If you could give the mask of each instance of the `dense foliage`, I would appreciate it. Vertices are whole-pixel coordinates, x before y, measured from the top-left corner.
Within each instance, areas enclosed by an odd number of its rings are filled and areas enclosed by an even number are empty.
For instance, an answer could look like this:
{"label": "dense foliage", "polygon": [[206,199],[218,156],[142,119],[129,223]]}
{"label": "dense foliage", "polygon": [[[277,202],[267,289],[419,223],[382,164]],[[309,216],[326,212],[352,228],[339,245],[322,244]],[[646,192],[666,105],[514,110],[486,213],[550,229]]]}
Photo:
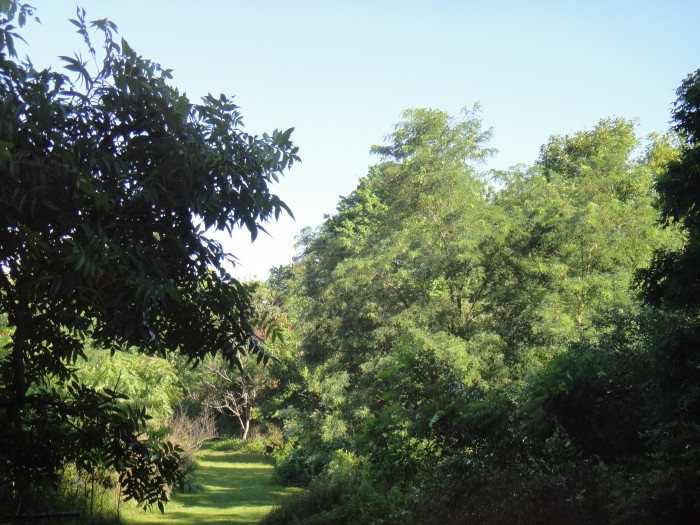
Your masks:
{"label": "dense foliage", "polygon": [[[231,277],[224,267],[232,258],[206,232],[246,227],[254,239],[262,222],[288,209],[267,187],[298,158],[288,130],[258,137],[244,133],[238,108],[229,98],[208,96],[195,105],[169,84],[170,72],[134,52],[124,40],[115,40],[115,25],[104,19],[87,24],[81,9],[73,23],[85,40],[88,58],[62,56],[67,74],[47,70],[37,71],[28,60],[18,61],[15,50],[16,31],[32,14],[32,8],[13,1],[0,3],[0,250],[0,311],[7,316],[0,359],[0,498],[4,511],[25,512],[48,484],[56,484],[68,464],[90,471],[98,467],[117,470],[124,496],[148,505],[167,501],[167,486],[178,480],[178,450],[170,443],[144,439],[147,406],[122,402],[125,383],[132,381],[127,372],[79,369],[81,362],[95,352],[114,354],[127,349],[151,356],[179,352],[195,363],[216,352],[235,362],[236,355],[262,351],[252,327],[253,309],[248,288]],[[127,366],[150,366],[146,358],[115,354]],[[102,56],[91,44],[91,29],[103,37]],[[170,399],[151,399],[149,408],[161,410]],[[107,387],[95,379],[101,375],[109,379]]]}
{"label": "dense foliage", "polygon": [[[477,105],[454,118],[441,110],[408,109],[383,144],[371,148],[378,160],[323,225],[300,234],[300,254],[291,264],[275,269],[267,283],[239,283],[224,269],[231,259],[206,231],[245,227],[254,239],[263,222],[287,209],[267,187],[298,158],[288,131],[255,137],[244,133],[238,108],[223,95],[192,104],[169,84],[170,72],[136,54],[105,19],[86,24],[82,10],[72,22],[84,38],[92,67],[79,56],[62,58],[69,74],[36,70],[15,54],[16,31],[33,15],[32,9],[17,2],[0,0],[0,455],[0,513],[21,514],[70,487],[100,484],[146,506],[164,503],[172,486],[193,468],[196,449],[213,436],[232,433],[214,447],[274,455],[279,479],[309,487],[269,516],[267,523],[477,523],[481,524],[696,523],[700,507],[700,69],[678,88],[671,133],[638,138],[634,121],[609,117],[588,130],[549,138],[534,165],[493,172],[482,167],[493,151]],[[93,30],[104,38],[101,56],[91,44]]]}
{"label": "dense foliage", "polygon": [[292,265],[278,269],[271,280],[299,335],[297,392],[277,414],[283,419],[286,445],[278,454],[278,473],[287,479],[310,484],[310,491],[272,514],[268,523],[691,523],[697,518],[700,480],[697,278],[697,153],[698,71],[679,88],[673,133],[639,141],[632,121],[605,118],[592,129],[549,139],[534,167],[519,166],[500,173],[479,172],[479,165],[491,152],[476,108],[455,119],[438,110],[407,110],[385,145],[372,148],[381,158],[323,225],[301,236],[302,253]]}

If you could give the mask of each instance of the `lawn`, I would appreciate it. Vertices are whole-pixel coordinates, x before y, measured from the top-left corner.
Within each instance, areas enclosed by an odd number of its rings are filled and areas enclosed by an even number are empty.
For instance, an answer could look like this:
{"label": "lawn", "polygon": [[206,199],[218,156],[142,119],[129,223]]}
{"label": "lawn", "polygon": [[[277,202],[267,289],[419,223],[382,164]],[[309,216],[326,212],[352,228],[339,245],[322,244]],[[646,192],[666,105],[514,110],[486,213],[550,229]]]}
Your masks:
{"label": "lawn", "polygon": [[199,453],[193,481],[194,491],[190,493],[175,493],[162,516],[158,510],[144,513],[127,504],[122,505],[122,522],[129,525],[149,525],[164,524],[175,525],[198,524],[256,524],[276,505],[287,495],[294,493],[297,489],[280,486],[273,483],[273,461],[258,454],[216,451],[206,446]]}

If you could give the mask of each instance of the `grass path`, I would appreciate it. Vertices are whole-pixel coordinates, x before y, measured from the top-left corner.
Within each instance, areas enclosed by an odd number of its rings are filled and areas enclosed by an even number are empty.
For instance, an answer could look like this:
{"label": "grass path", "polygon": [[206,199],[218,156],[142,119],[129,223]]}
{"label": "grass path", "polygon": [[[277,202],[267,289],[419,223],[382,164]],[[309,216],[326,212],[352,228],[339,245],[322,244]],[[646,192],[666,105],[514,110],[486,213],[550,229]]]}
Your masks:
{"label": "grass path", "polygon": [[281,487],[273,483],[273,461],[258,454],[215,451],[205,446],[198,455],[197,468],[193,477],[193,484],[196,488],[195,492],[182,494],[178,493],[174,494],[163,515],[156,509],[151,512],[138,511],[127,504],[122,507],[122,522],[129,525],[250,524],[258,523],[285,496],[300,489]]}

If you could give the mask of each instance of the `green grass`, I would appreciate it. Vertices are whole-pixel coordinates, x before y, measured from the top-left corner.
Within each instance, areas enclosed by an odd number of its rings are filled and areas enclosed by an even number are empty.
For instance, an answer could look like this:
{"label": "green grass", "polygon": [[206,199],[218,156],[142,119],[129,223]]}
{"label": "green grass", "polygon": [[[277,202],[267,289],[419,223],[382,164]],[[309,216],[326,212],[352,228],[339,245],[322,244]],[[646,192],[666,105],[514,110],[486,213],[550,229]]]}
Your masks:
{"label": "green grass", "polygon": [[221,451],[213,450],[213,446],[205,446],[198,455],[197,466],[192,479],[193,493],[174,493],[171,502],[166,506],[164,516],[157,509],[151,512],[140,511],[127,504],[122,505],[122,522],[131,525],[148,525],[165,524],[174,525],[197,524],[249,524],[258,523],[287,495],[299,491],[299,489],[282,487],[273,483],[273,461],[258,454]]}

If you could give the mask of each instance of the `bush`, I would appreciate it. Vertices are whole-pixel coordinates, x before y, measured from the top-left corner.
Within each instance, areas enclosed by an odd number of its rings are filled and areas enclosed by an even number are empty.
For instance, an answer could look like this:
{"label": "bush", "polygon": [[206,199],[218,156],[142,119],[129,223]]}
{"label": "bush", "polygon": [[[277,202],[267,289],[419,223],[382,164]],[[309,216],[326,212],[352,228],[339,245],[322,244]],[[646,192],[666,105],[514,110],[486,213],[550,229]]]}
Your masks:
{"label": "bush", "polygon": [[351,453],[341,450],[331,453],[332,458],[321,474],[312,481],[307,491],[287,499],[283,506],[274,509],[262,523],[266,525],[315,525],[354,524],[358,525],[407,522],[406,497],[396,489],[385,494],[373,485],[366,474],[362,461]]}
{"label": "bush", "polygon": [[421,487],[418,500],[413,507],[412,523],[429,525],[433,523],[450,524],[472,523],[481,525],[540,524],[582,525],[586,523],[607,523],[597,519],[590,520],[591,516],[583,507],[582,495],[558,476],[524,463],[516,463],[503,467],[463,456],[452,458],[444,463],[434,475],[431,482]]}
{"label": "bush", "polygon": [[184,410],[180,410],[173,418],[170,425],[171,431],[168,436],[169,440],[182,449],[180,466],[180,470],[186,474],[190,473],[194,467],[194,457],[196,453],[202,446],[207,441],[219,436],[214,413],[209,409],[204,409],[200,414],[193,418],[187,415]]}
{"label": "bush", "polygon": [[298,446],[294,443],[288,441],[274,451],[274,457],[276,462],[275,473],[278,482],[303,486],[307,485],[314,477],[319,474],[327,463],[327,454],[323,451],[314,451],[310,452],[306,449]]}

